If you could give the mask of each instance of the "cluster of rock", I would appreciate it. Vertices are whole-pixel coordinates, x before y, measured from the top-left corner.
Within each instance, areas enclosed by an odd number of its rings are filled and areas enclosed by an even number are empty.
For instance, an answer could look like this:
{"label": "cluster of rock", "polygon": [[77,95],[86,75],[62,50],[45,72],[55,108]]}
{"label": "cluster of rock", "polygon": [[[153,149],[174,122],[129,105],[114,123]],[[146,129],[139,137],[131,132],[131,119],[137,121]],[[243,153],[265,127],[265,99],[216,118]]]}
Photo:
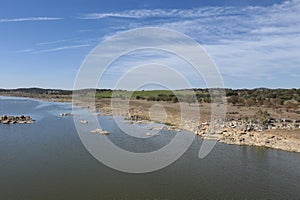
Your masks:
{"label": "cluster of rock", "polygon": [[225,123],[215,122],[210,122],[208,121],[200,124],[194,121],[190,121],[184,122],[180,128],[173,126],[169,127],[170,130],[185,130],[190,131],[200,136],[205,139],[210,139],[219,141],[227,144],[246,145],[267,147],[289,151],[300,152],[300,140],[282,135],[275,134],[271,131],[266,130],[277,129],[283,130],[300,129],[299,121],[295,120],[270,120],[266,123],[262,124],[258,122],[248,122],[240,120],[236,120],[228,119]]}
{"label": "cluster of rock", "polygon": [[63,116],[61,117],[68,116],[73,116],[75,114],[71,113],[60,113],[59,116]]}
{"label": "cluster of rock", "polygon": [[215,131],[211,129],[210,125],[213,125],[209,122],[206,122],[199,125],[197,131],[194,131],[194,133],[206,139],[215,139],[221,142],[229,144],[245,145],[260,146],[268,147],[285,150],[299,152],[300,150],[300,145],[299,141],[289,139],[283,136],[277,135],[272,134],[272,132],[262,132],[263,130],[278,129],[293,129],[300,128],[296,120],[291,121],[281,120],[271,120],[263,125],[259,123],[248,122],[242,121],[229,121],[224,124],[214,127]]}
{"label": "cluster of rock", "polygon": [[29,116],[23,116],[25,115],[17,116],[12,116],[4,115],[0,117],[0,123],[5,124],[13,124],[17,123],[22,124],[30,124],[34,123],[34,120]]}
{"label": "cluster of rock", "polygon": [[268,124],[268,129],[285,129],[289,130],[296,129],[300,128],[300,120],[281,119],[276,120],[272,119]]}
{"label": "cluster of rock", "polygon": [[[264,130],[265,130],[285,129],[290,130],[295,129],[299,129],[300,127],[300,120],[294,120],[280,119],[276,120],[274,119],[270,119],[265,123],[263,124],[259,122],[251,121],[236,120],[232,120],[228,119],[224,124],[219,124],[217,129],[220,131],[217,133],[221,133],[227,130],[234,130],[242,132],[248,132],[255,131],[260,132]],[[198,124],[198,129],[197,133],[198,135],[207,134],[209,131],[208,127],[209,129],[210,122],[205,122],[199,125]]]}
{"label": "cluster of rock", "polygon": [[129,117],[125,117],[125,119],[129,119],[134,121],[138,121],[149,120],[149,118],[142,115],[134,114],[136,115],[132,115]]}

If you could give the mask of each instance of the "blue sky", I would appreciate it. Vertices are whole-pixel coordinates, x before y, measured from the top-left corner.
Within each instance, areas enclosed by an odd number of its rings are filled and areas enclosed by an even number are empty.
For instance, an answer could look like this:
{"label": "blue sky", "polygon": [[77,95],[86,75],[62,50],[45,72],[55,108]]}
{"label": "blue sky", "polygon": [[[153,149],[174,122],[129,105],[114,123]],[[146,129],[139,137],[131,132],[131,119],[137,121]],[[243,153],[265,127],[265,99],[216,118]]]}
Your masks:
{"label": "blue sky", "polygon": [[[128,0],[120,1],[82,0],[63,1],[49,0],[40,1],[36,0],[0,0],[0,88],[38,87],[72,89],[77,72],[85,57],[102,41],[112,35],[129,29],[152,26],[173,29],[189,36],[200,43],[207,51],[218,67],[223,79],[225,87],[240,88],[269,87],[276,88],[280,87],[285,88],[300,87],[300,0],[283,1],[261,0],[263,1],[246,0],[214,1],[210,0],[194,1],[155,0],[149,1]],[[201,81],[192,83],[192,87],[205,87]],[[109,83],[102,87],[110,87]],[[115,64],[123,65],[121,61]],[[156,56],[158,62],[160,57]]]}

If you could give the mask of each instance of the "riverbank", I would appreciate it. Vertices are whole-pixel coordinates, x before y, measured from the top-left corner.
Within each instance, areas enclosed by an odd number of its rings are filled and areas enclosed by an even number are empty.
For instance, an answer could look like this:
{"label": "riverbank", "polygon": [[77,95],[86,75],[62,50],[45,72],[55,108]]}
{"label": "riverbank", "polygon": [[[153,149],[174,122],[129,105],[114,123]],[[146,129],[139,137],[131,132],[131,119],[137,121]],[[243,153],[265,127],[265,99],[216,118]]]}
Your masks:
{"label": "riverbank", "polygon": [[[229,144],[255,146],[264,147],[288,151],[295,152],[300,152],[300,129],[299,124],[293,122],[297,115],[285,115],[291,118],[290,122],[279,122],[269,123],[267,128],[257,123],[247,123],[237,117],[232,113],[237,113],[240,115],[255,115],[261,108],[240,108],[228,105],[227,112],[226,122],[222,124],[220,130],[216,133],[212,133],[209,129],[211,113],[210,114],[211,104],[202,104],[200,107],[200,113],[201,117],[199,122],[192,121],[186,122],[182,124],[181,120],[180,109],[184,110],[186,115],[194,115],[194,110],[196,105],[183,104],[181,109],[179,104],[172,104],[164,102],[158,102],[157,104],[161,105],[164,109],[167,117],[157,115],[154,119],[155,121],[169,125],[171,129],[182,129],[190,131],[205,139],[213,139],[223,143]],[[156,104],[152,102],[137,100],[130,101],[129,110],[130,114],[135,121],[144,120],[153,120],[149,111]],[[122,109],[114,108],[114,114],[110,107],[111,100],[102,100],[101,103],[96,101],[96,112],[100,112],[105,115],[110,115],[117,114],[128,118],[128,113],[122,111]],[[278,117],[269,109],[265,109],[271,113],[273,117]],[[116,103],[114,103],[115,108]]]}
{"label": "riverbank", "polygon": [[[101,112],[102,115],[119,115],[137,122],[143,120],[153,121],[166,124],[172,129],[182,129],[190,131],[205,139],[213,139],[226,144],[244,145],[265,147],[294,152],[300,152],[300,127],[297,121],[300,117],[298,113],[277,113],[272,109],[257,107],[244,107],[227,105],[227,109],[226,122],[222,126],[221,130],[216,133],[212,133],[209,128],[211,113],[211,104],[207,103],[200,104],[200,122],[192,121],[181,122],[181,110],[184,110],[186,115],[192,118],[198,105],[190,104],[192,105],[185,104],[162,102],[154,102],[143,100],[130,100],[128,110],[123,110],[122,104],[122,100],[106,99],[97,99],[95,105],[89,104],[85,101],[77,102],[77,106],[91,109],[95,112]],[[267,128],[260,125],[254,122],[249,123],[243,118],[246,116],[254,116],[261,110],[265,111],[269,113],[274,122],[268,124]],[[71,96],[57,96],[46,95],[42,96],[32,95],[19,95],[21,96],[45,101],[62,102],[72,102]],[[111,109],[111,102],[114,102],[114,110]],[[286,118],[284,122],[280,121],[282,116]],[[8,94],[6,96],[17,96]]]}

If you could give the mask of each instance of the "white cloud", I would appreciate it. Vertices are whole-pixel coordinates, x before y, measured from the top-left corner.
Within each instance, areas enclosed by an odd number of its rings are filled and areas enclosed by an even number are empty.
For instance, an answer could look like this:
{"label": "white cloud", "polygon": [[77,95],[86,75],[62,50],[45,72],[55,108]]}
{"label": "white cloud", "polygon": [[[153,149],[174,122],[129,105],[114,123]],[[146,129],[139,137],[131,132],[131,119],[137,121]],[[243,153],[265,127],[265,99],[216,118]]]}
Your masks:
{"label": "white cloud", "polygon": [[84,15],[79,18],[82,19],[101,19],[110,17],[129,18],[141,19],[148,18],[190,18],[211,17],[227,15],[232,15],[237,14],[240,12],[234,7],[202,7],[204,8],[182,9],[145,9],[129,10],[120,12],[98,13],[89,13]]}
{"label": "white cloud", "polygon": [[68,40],[54,40],[56,41],[42,42],[36,44],[38,45],[47,45],[60,43],[70,41]]}
{"label": "white cloud", "polygon": [[26,18],[21,18],[5,19],[0,19],[0,23],[16,22],[32,21],[51,21],[62,20],[62,18],[50,17],[28,17]]}
{"label": "white cloud", "polygon": [[81,19],[101,19],[109,17],[117,17],[124,18],[124,20],[138,19],[127,23],[121,22],[120,26],[116,26],[115,22],[112,28],[115,32],[117,27],[121,30],[129,29],[147,26],[155,26],[169,28],[185,33],[194,38],[207,43],[212,41],[217,42],[223,39],[227,39],[254,38],[261,35],[272,34],[298,34],[300,31],[300,22],[299,18],[300,8],[300,0],[292,0],[290,1],[285,1],[284,3],[266,7],[255,7],[251,6],[247,7],[205,7],[189,9],[149,9],[131,10],[119,12],[103,13],[90,13],[82,16]]}
{"label": "white cloud", "polygon": [[[175,9],[167,10],[158,9],[150,10],[146,9],[126,11],[117,13],[100,13],[88,14],[82,17],[88,19],[101,19],[109,17],[119,17],[124,19],[121,22],[119,30],[123,30],[148,26],[153,26],[173,29],[192,37],[203,45],[219,67],[221,73],[227,77],[227,82],[236,81],[248,81],[250,85],[255,85],[259,86],[260,83],[275,80],[274,85],[284,82],[289,82],[290,85],[299,86],[299,81],[294,78],[293,74],[300,74],[300,20],[299,16],[300,10],[300,0],[283,1],[283,3],[265,7],[211,7],[179,10]],[[123,22],[128,20],[128,24]]]}
{"label": "white cloud", "polygon": [[91,45],[72,45],[68,46],[59,47],[48,49],[37,51],[37,53],[41,53],[50,52],[59,51],[69,49],[73,49],[85,47],[89,46]]}
{"label": "white cloud", "polygon": [[[186,10],[186,12],[182,11],[183,10],[172,9],[168,10],[156,9],[142,9],[138,10],[133,10],[125,11],[117,13],[118,12],[104,13],[93,13],[87,14],[81,17],[81,19],[101,19],[109,17],[131,18],[140,18],[159,17],[172,17],[176,16],[180,17],[187,16],[192,14],[190,10]],[[189,15],[185,15],[184,13],[188,14]]]}
{"label": "white cloud", "polygon": [[18,50],[15,52],[20,53],[27,53],[32,52],[35,50],[33,49],[21,49],[23,50]]}

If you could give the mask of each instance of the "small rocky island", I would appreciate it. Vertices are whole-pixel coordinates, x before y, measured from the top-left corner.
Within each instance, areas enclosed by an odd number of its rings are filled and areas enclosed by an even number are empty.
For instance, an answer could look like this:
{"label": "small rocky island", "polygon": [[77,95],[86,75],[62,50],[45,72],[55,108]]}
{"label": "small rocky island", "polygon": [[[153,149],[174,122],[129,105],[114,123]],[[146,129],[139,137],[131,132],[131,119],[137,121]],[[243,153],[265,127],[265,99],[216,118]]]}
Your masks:
{"label": "small rocky island", "polygon": [[0,123],[5,124],[17,124],[15,123],[23,124],[30,124],[34,123],[34,120],[29,116],[23,116],[25,115],[17,116],[12,116],[4,115],[0,117]]}

